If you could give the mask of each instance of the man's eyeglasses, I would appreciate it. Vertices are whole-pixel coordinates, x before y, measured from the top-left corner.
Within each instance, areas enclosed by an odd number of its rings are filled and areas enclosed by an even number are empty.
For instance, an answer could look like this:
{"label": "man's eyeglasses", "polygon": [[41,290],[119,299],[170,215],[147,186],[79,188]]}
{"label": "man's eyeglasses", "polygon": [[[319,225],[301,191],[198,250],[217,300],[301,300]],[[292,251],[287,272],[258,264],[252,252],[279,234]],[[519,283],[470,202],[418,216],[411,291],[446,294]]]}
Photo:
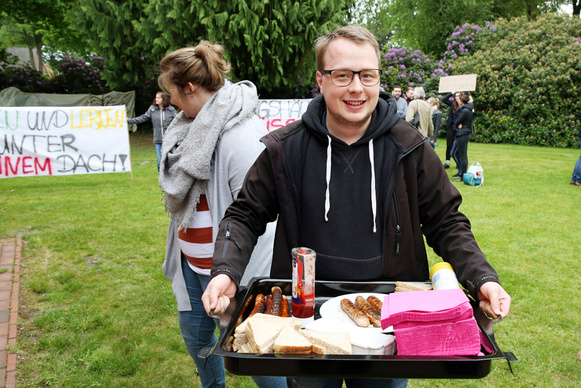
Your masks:
{"label": "man's eyeglasses", "polygon": [[380,80],[381,69],[366,69],[359,71],[355,71],[344,69],[334,69],[332,70],[321,70],[321,74],[325,75],[326,74],[330,75],[332,81],[335,86],[344,87],[349,86],[353,80],[355,74],[358,74],[361,82],[363,86],[374,86],[378,84]]}

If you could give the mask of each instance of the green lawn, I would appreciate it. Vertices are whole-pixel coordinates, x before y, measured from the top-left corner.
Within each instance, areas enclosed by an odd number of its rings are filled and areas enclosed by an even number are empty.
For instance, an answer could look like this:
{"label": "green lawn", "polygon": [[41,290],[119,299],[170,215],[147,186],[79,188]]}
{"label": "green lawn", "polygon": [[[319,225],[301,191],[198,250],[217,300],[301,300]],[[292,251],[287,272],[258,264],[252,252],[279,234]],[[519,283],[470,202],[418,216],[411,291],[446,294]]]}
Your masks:
{"label": "green lawn", "polygon": [[[150,134],[135,133],[131,136],[133,185],[130,173],[51,177],[0,179],[0,238],[21,236],[25,244],[22,252],[19,327],[16,349],[18,356],[17,387],[200,387],[193,363],[188,355],[178,330],[176,307],[170,284],[162,275],[167,221],[158,185],[154,150]],[[581,364],[575,357],[581,349],[580,319],[581,315],[581,234],[578,228],[581,217],[581,188],[568,184],[580,150],[480,144],[470,143],[469,161],[479,161],[484,167],[485,183],[480,188],[455,183],[464,196],[463,210],[469,217],[479,244],[500,275],[504,286],[513,299],[510,317],[495,326],[496,339],[501,349],[513,352],[519,360],[512,376],[505,361],[493,361],[491,374],[480,380],[411,380],[408,387],[460,386],[473,387],[581,387]],[[250,387],[254,384],[248,377],[228,376],[228,387]],[[442,158],[446,143],[441,140],[436,150]],[[431,262],[438,259],[431,253]]]}

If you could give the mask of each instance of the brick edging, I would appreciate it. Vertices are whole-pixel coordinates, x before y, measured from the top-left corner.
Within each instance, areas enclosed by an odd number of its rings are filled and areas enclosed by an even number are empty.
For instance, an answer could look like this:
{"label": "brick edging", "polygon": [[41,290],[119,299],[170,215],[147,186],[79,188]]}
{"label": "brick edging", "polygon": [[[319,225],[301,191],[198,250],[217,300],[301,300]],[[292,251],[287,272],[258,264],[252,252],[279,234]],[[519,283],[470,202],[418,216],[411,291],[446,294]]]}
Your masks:
{"label": "brick edging", "polygon": [[22,240],[18,238],[0,239],[0,268],[7,271],[0,274],[0,318],[0,360],[0,388],[16,388],[16,377],[17,355],[14,349],[16,344],[19,300],[20,278],[20,267],[22,244]]}

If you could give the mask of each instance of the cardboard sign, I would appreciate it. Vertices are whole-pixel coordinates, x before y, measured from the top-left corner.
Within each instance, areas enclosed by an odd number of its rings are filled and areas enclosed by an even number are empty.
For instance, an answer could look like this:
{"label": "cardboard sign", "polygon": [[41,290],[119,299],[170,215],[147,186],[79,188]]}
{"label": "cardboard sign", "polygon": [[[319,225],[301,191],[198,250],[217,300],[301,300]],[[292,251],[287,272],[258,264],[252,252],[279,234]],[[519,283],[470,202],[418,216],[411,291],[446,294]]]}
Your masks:
{"label": "cardboard sign", "polygon": [[77,107],[0,107],[0,178],[104,173],[123,172],[131,172],[129,139],[125,106],[81,106]]}
{"label": "cardboard sign", "polygon": [[439,88],[438,93],[444,93],[456,91],[458,92],[471,91],[476,91],[476,84],[477,74],[468,74],[466,75],[459,75],[455,76],[441,77],[439,81]]}

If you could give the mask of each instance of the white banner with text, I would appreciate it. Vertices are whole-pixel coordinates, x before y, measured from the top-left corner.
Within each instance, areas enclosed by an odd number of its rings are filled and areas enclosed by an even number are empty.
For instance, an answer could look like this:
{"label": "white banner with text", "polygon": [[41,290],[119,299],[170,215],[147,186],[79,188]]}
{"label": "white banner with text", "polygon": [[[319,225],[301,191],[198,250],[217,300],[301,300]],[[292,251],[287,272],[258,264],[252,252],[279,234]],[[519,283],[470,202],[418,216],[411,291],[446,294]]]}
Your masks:
{"label": "white banner with text", "polygon": [[36,176],[70,175],[104,173],[131,172],[129,136],[127,127],[125,106],[80,106],[78,107],[0,107],[0,178]]}
{"label": "white banner with text", "polygon": [[280,100],[272,99],[261,99],[259,103],[258,113],[259,117],[265,121],[268,131],[271,131],[291,123],[301,118],[311,100],[312,99],[284,99]]}

